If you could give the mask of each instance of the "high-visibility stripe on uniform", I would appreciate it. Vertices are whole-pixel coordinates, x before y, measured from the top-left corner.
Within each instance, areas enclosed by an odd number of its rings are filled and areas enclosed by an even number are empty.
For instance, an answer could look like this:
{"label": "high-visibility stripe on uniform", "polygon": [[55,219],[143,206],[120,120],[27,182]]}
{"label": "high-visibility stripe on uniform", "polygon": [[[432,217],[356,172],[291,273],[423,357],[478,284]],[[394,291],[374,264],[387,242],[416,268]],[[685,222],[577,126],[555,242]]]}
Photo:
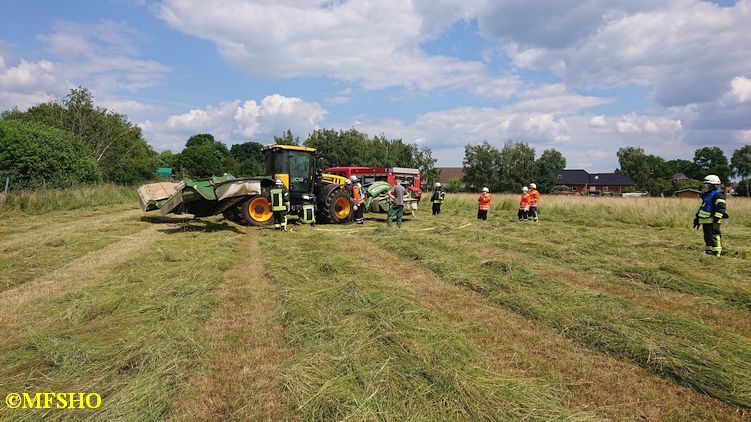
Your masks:
{"label": "high-visibility stripe on uniform", "polygon": [[314,223],[315,221],[315,206],[310,204],[307,204],[302,206],[302,219],[303,223],[310,224]]}
{"label": "high-visibility stripe on uniform", "polygon": [[271,202],[271,211],[286,211],[286,206],[284,202],[283,193],[283,189],[279,188],[275,188],[270,190]]}

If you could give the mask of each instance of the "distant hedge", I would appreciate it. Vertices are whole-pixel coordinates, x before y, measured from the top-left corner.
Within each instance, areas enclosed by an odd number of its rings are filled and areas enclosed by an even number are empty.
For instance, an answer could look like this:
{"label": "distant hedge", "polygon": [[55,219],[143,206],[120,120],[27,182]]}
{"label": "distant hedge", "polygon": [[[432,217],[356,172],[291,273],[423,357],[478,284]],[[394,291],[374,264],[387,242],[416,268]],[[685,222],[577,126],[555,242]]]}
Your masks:
{"label": "distant hedge", "polygon": [[10,186],[14,189],[38,189],[45,184],[51,188],[67,187],[98,182],[102,180],[102,174],[90,150],[82,141],[75,138],[68,132],[36,123],[7,120],[0,120],[0,184],[4,187],[6,177],[10,177]]}

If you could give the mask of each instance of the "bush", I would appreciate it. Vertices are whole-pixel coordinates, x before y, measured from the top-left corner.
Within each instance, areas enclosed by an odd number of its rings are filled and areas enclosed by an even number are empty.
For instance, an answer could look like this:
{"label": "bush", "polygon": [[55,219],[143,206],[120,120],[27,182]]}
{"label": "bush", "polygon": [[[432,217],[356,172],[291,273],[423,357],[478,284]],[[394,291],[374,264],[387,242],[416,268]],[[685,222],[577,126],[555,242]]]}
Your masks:
{"label": "bush", "polygon": [[41,187],[45,184],[52,188],[67,187],[84,184],[92,184],[102,180],[102,175],[90,150],[84,143],[65,131],[36,123],[7,120],[0,120],[0,178],[3,184],[7,176],[10,180],[10,186],[15,189],[33,189]]}

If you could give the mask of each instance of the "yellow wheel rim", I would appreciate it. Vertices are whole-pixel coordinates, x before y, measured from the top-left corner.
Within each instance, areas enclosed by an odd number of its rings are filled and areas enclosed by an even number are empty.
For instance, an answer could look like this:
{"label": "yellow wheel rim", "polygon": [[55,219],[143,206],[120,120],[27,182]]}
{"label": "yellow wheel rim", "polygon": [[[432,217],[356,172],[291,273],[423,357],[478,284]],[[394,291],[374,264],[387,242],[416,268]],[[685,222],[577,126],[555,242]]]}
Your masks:
{"label": "yellow wheel rim", "polygon": [[256,197],[249,202],[248,207],[249,214],[254,221],[263,222],[267,221],[272,217],[272,213],[270,205],[268,199],[264,197]]}
{"label": "yellow wheel rim", "polygon": [[347,218],[350,214],[350,203],[348,199],[344,197],[338,197],[335,202],[335,214],[339,219],[343,219]]}

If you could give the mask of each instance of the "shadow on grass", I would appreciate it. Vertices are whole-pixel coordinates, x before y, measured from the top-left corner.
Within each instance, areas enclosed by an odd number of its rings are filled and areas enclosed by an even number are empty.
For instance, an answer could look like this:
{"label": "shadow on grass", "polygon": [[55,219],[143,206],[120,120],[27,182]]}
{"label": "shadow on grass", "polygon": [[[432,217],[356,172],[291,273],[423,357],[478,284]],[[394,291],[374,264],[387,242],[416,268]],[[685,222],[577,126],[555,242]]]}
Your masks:
{"label": "shadow on grass", "polygon": [[230,231],[239,234],[243,234],[244,232],[234,225],[228,222],[216,222],[201,220],[178,220],[177,222],[181,224],[177,227],[159,230],[161,232],[167,234],[173,234],[189,232],[213,232]]}
{"label": "shadow on grass", "polygon": [[154,224],[165,224],[186,223],[191,221],[195,218],[191,216],[178,216],[180,217],[172,216],[150,215],[140,216],[140,221],[146,222]]}

